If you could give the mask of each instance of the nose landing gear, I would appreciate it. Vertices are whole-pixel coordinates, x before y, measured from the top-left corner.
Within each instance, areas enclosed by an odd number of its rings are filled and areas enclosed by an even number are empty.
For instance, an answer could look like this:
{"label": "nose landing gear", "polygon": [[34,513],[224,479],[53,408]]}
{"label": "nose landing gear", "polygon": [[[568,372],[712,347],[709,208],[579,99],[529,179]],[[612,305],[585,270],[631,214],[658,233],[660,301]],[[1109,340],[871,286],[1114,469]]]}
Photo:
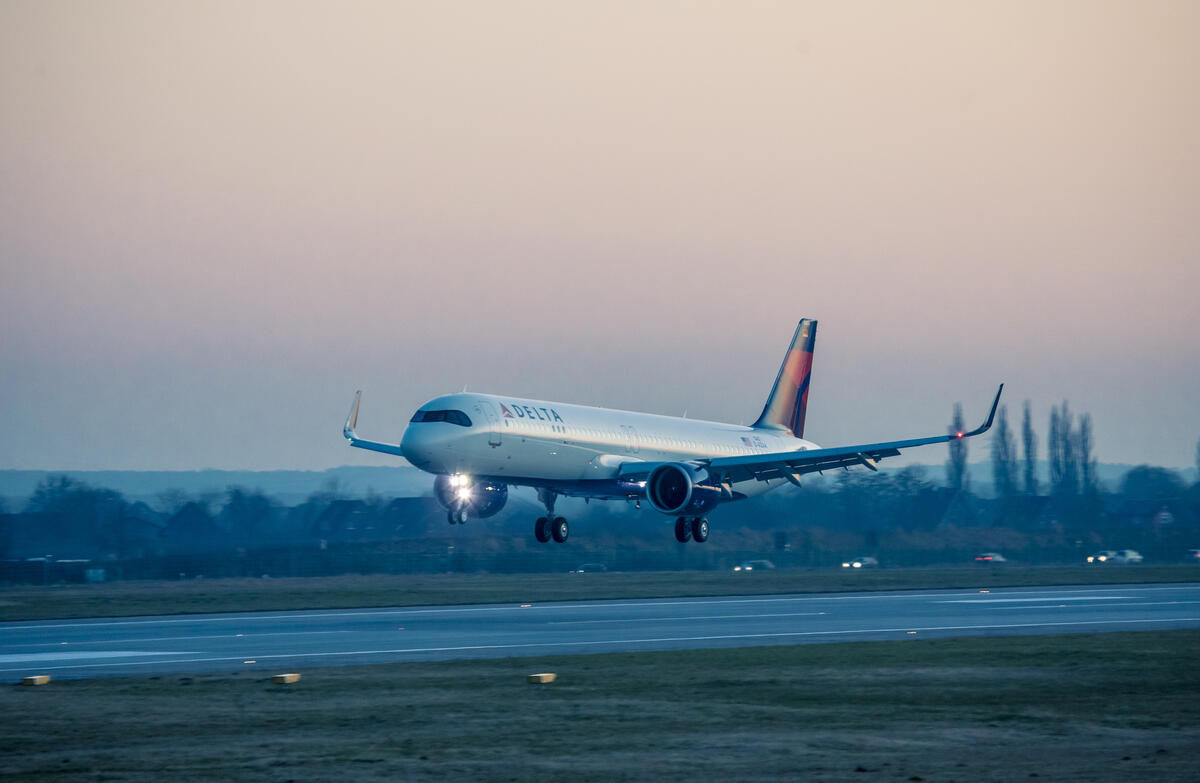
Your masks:
{"label": "nose landing gear", "polygon": [[563,543],[567,540],[569,533],[569,525],[565,518],[554,515],[554,505],[558,494],[552,490],[544,489],[538,492],[539,498],[547,507],[547,516],[537,518],[535,525],[535,537],[538,542],[545,543],[552,539],[558,543]]}

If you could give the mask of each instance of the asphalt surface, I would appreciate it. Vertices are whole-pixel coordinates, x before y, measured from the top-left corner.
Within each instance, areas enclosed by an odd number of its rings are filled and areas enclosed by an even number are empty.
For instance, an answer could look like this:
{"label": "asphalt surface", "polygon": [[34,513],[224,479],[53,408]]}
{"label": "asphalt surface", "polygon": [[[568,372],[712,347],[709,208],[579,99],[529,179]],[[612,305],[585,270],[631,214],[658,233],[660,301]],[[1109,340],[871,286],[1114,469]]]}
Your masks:
{"label": "asphalt surface", "polygon": [[173,673],[184,674],[261,670],[266,674],[324,666],[491,657],[507,657],[988,635],[1051,634],[1200,627],[1200,584],[1175,584],[894,592],[750,596],[382,609],[330,610],[0,623],[0,682],[36,673],[71,678]]}

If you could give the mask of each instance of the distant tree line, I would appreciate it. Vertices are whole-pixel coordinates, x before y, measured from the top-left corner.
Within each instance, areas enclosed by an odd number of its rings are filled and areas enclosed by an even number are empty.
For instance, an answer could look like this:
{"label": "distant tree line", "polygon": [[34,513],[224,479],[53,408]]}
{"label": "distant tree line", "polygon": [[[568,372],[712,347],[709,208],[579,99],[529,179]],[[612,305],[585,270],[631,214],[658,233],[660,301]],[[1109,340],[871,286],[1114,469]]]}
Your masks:
{"label": "distant tree line", "polygon": [[[103,570],[103,578],[193,578],[197,576],[295,576],[350,572],[529,571],[570,569],[584,562],[602,562],[614,569],[725,568],[741,560],[767,557],[781,566],[834,567],[849,556],[874,555],[885,565],[965,564],[981,551],[999,551],[1011,560],[1029,563],[1070,563],[1097,549],[1133,548],[1157,562],[1180,562],[1187,549],[1200,547],[1200,481],[1189,486],[1176,471],[1147,465],[1128,470],[1116,487],[1106,488],[1097,481],[1091,416],[1075,416],[1065,401],[1051,410],[1047,440],[1049,483],[1041,488],[1037,473],[1038,442],[1028,402],[1024,407],[1019,456],[1006,408],[999,408],[990,444],[994,497],[977,496],[967,479],[965,440],[951,439],[946,485],[935,484],[919,466],[882,472],[847,471],[721,507],[712,514],[713,536],[705,545],[677,545],[665,516],[624,503],[561,502],[560,511],[572,519],[572,539],[562,546],[534,543],[531,526],[539,505],[516,494],[496,518],[450,527],[433,497],[349,497],[332,484],[290,507],[258,490],[242,487],[197,494],[169,490],[150,503],[126,500],[120,493],[58,475],[45,478],[21,507],[0,510],[0,581],[50,580],[76,561],[68,579]],[[951,428],[961,432],[961,407],[955,407]]]}

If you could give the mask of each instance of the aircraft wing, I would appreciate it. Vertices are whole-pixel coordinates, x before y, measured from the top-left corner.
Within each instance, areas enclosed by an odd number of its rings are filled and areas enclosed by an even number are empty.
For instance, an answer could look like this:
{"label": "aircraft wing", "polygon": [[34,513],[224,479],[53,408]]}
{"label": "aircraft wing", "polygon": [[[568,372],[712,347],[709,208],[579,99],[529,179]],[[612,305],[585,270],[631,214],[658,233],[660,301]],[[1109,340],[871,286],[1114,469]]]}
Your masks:
{"label": "aircraft wing", "polygon": [[365,440],[358,438],[355,428],[361,397],[361,391],[356,391],[354,401],[350,412],[344,425],[343,434],[351,446],[364,449],[400,456],[404,456],[400,445]]}
{"label": "aircraft wing", "polygon": [[876,470],[875,463],[882,459],[899,455],[902,449],[971,437],[984,433],[991,427],[1003,388],[1001,383],[986,421],[979,427],[971,431],[913,439],[858,445],[696,460],[695,462],[731,483],[754,479],[762,481],[781,477],[797,484],[800,475],[856,465]]}

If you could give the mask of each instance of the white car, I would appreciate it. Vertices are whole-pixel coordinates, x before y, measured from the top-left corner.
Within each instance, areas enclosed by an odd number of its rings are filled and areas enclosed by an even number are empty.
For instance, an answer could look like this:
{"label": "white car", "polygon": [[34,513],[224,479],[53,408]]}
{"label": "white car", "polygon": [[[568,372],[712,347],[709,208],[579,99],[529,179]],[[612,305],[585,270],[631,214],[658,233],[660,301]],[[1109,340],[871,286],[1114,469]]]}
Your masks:
{"label": "white car", "polygon": [[1127,549],[1114,551],[1112,550],[1103,550],[1087,557],[1086,562],[1100,564],[1100,563],[1121,564],[1139,564],[1143,562],[1143,556],[1135,550]]}
{"label": "white car", "polygon": [[774,569],[775,565],[770,560],[750,560],[734,566],[733,571],[738,572],[748,572],[756,570],[767,570]]}

